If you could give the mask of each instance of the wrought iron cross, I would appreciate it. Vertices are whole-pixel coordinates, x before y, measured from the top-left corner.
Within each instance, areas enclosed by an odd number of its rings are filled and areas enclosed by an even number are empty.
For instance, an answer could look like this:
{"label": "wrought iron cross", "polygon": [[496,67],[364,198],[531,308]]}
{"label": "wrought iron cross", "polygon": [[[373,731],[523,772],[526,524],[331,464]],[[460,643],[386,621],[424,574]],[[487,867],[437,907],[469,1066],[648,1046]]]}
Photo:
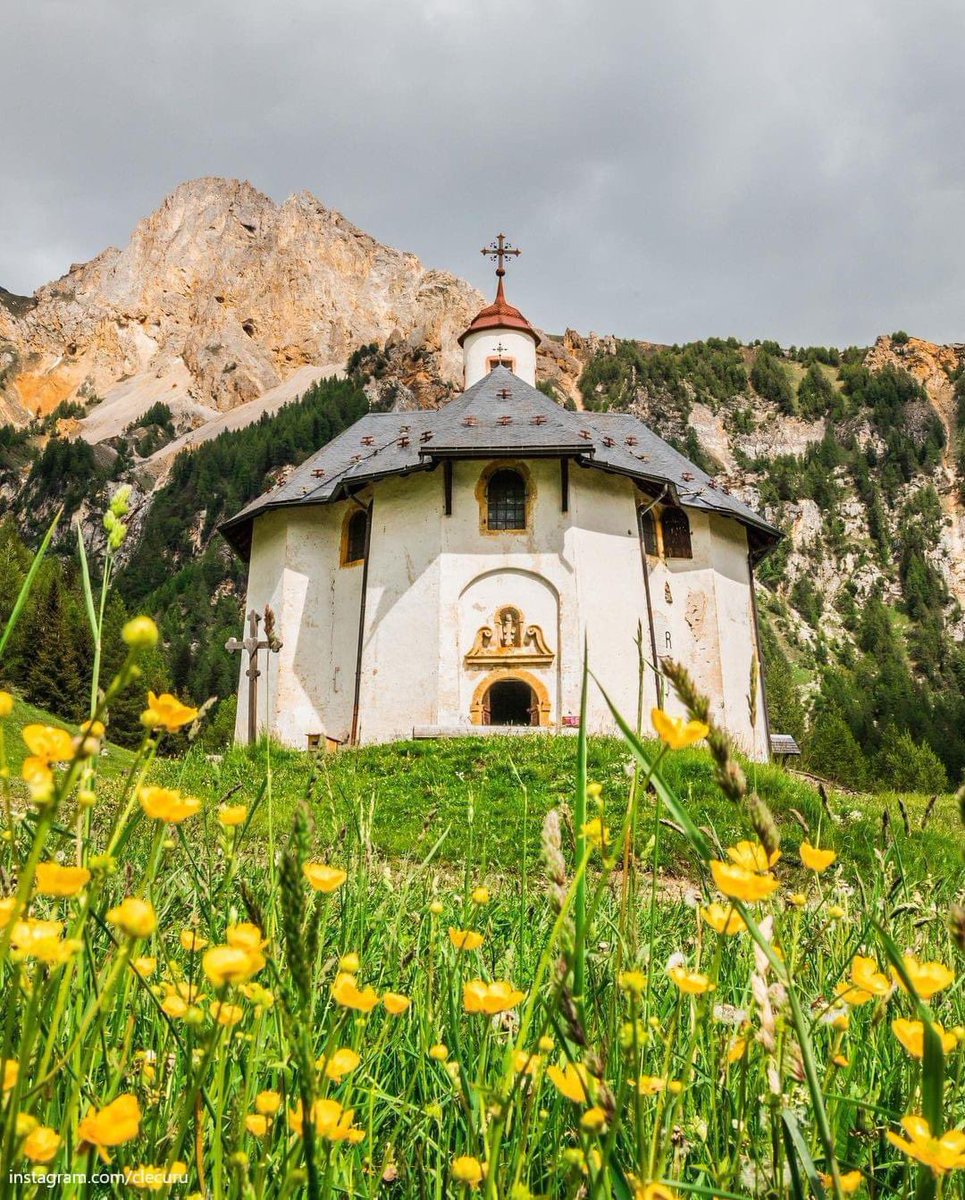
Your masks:
{"label": "wrought iron cross", "polygon": [[501,232],[495,241],[481,250],[482,254],[497,263],[496,275],[500,279],[506,274],[504,260],[508,257],[517,257],[522,253],[520,249],[514,248],[506,240]]}
{"label": "wrought iron cross", "polygon": [[282,643],[275,634],[275,616],[270,606],[266,606],[264,615],[265,629],[265,638],[259,639],[259,625],[262,619],[255,610],[251,610],[248,615],[249,635],[242,640],[232,637],[225,643],[225,647],[229,652],[244,651],[248,653],[248,666],[246,672],[248,680],[248,744],[254,744],[257,739],[257,681],[261,673],[258,667],[258,653],[262,650],[267,650],[272,653],[278,653],[282,647]]}

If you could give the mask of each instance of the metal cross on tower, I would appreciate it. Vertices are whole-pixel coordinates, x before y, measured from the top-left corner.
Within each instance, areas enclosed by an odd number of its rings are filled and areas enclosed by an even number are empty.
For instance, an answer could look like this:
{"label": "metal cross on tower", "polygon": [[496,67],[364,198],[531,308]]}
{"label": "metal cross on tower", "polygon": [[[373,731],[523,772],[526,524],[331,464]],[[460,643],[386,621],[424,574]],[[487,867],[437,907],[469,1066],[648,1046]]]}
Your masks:
{"label": "metal cross on tower", "polygon": [[282,643],[275,634],[275,620],[274,613],[270,606],[266,606],[264,615],[265,629],[265,638],[259,639],[259,625],[262,618],[255,610],[251,610],[248,615],[249,635],[242,640],[232,637],[224,645],[229,652],[244,651],[248,653],[248,666],[246,672],[248,680],[248,744],[254,744],[257,739],[257,681],[261,673],[258,668],[258,653],[262,650],[267,650],[272,653],[278,653],[282,647]]}
{"label": "metal cross on tower", "polygon": [[495,241],[482,249],[481,253],[497,263],[496,276],[501,279],[506,273],[504,261],[507,257],[517,257],[523,252],[519,249],[513,248],[501,232]]}

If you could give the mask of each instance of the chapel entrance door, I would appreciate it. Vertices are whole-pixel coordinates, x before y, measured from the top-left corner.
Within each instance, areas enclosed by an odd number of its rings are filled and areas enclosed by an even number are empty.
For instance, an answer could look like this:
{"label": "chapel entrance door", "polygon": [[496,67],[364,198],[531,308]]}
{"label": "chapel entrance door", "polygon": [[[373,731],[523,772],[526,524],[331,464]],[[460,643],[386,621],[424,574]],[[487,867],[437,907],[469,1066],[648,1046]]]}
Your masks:
{"label": "chapel entrance door", "polygon": [[533,688],[523,681],[516,679],[508,679],[493,683],[486,692],[483,708],[483,724],[503,726],[534,726],[539,724],[539,704]]}

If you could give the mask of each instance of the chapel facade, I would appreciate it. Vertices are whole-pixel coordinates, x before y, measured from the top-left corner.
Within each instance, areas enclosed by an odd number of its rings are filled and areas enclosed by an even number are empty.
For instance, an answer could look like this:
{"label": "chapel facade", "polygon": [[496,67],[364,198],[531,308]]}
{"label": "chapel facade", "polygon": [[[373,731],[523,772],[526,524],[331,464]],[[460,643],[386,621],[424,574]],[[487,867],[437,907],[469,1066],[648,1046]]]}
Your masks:
{"label": "chapel facade", "polygon": [[[636,720],[642,650],[645,712],[661,700],[670,711],[680,711],[674,696],[663,694],[652,664],[667,656],[683,662],[711,701],[714,715],[750,757],[767,758],[766,702],[761,681],[752,726],[749,699],[752,659],[760,653],[752,571],[781,535],[767,522],[627,412],[568,411],[536,388],[538,333],[504,295],[503,239],[499,239],[496,301],[481,311],[459,339],[464,353],[465,391],[437,411],[368,414],[313,455],[282,485],[255,500],[221,529],[248,564],[247,610],[273,609],[280,650],[260,653],[256,720],[249,719],[250,687],[242,667],[236,735],[241,741],[257,730],[297,748],[528,729],[558,732],[578,726],[585,645],[591,670],[630,724]],[[586,719],[591,733],[615,732],[616,726],[599,688],[590,687]]]}

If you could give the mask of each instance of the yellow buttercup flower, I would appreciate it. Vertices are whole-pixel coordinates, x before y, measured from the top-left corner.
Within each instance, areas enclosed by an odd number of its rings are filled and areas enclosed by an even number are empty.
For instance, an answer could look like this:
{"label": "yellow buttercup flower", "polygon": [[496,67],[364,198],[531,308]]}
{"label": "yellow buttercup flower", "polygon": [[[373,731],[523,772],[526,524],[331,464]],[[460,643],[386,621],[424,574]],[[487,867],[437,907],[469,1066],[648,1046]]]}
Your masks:
{"label": "yellow buttercup flower", "polygon": [[221,804],[217,811],[217,819],[224,828],[231,828],[239,826],[246,821],[248,814],[248,806],[244,804],[233,805]]}
{"label": "yellow buttercup flower", "polygon": [[27,1136],[21,1148],[21,1153],[32,1162],[44,1164],[50,1162],[55,1156],[60,1146],[61,1138],[52,1127],[37,1125]]}
{"label": "yellow buttercup flower", "polygon": [[174,993],[170,993],[161,1001],[160,1006],[163,1012],[169,1017],[173,1019],[179,1019],[185,1016],[189,1006],[186,1000]]}
{"label": "yellow buttercup flower", "polygon": [[122,641],[132,649],[143,650],[153,648],[157,643],[159,636],[157,625],[150,617],[141,615],[128,620],[122,628]]}
{"label": "yellow buttercup flower", "polygon": [[442,1043],[437,1043],[430,1047],[428,1051],[429,1057],[438,1062],[445,1062],[449,1054],[448,1048]]}
{"label": "yellow buttercup flower", "polygon": [[201,808],[201,800],[192,796],[185,796],[178,790],[154,786],[142,785],[138,790],[138,799],[142,809],[148,817],[171,824],[178,824],[197,814]]}
{"label": "yellow buttercup flower", "polygon": [[746,925],[741,915],[731,906],[724,906],[715,902],[699,910],[702,920],[719,934],[726,936],[732,936],[745,930]]}
{"label": "yellow buttercup flower", "polygon": [[339,971],[351,974],[357,974],[360,969],[360,956],[354,951],[341,956],[339,960]]}
{"label": "yellow buttercup flower", "polygon": [[666,1082],[663,1078],[644,1074],[639,1076],[637,1083],[637,1089],[640,1095],[652,1096],[658,1094],[663,1091],[666,1086]]}
{"label": "yellow buttercup flower", "polygon": [[227,1027],[233,1026],[241,1021],[244,1016],[244,1010],[241,1006],[221,1001],[212,1001],[209,1010],[213,1018],[220,1024]]}
{"label": "yellow buttercup flower", "polygon": [[766,872],[781,858],[781,852],[778,848],[769,855],[765,849],[760,843],[748,840],[741,840],[734,846],[727,848],[726,853],[732,863],[749,871]]}
{"label": "yellow buttercup flower", "polygon": [[219,945],[207,950],[202,959],[202,968],[209,981],[216,987],[246,983],[266,965],[264,957],[259,951],[248,951],[235,946]]}
{"label": "yellow buttercup flower", "polygon": [[0,719],[4,719],[12,713],[14,705],[14,698],[9,692],[0,690]]}
{"label": "yellow buttercup flower", "polygon": [[646,975],[642,972],[638,970],[629,970],[618,973],[618,986],[623,990],[638,997],[641,995],[646,987],[647,981]]}
{"label": "yellow buttercup flower", "polygon": [[478,949],[485,941],[483,935],[473,930],[460,930],[450,926],[448,932],[451,943],[457,950],[466,951],[472,951]]}
{"label": "yellow buttercup flower", "polygon": [[63,866],[55,862],[44,862],[37,865],[35,877],[35,888],[40,894],[55,897],[73,897],[89,882],[91,876],[88,868],[73,866]]}
{"label": "yellow buttercup flower", "polygon": [[482,1013],[494,1015],[513,1008],[525,997],[525,993],[517,990],[507,981],[497,981],[489,984],[477,979],[465,983],[463,989],[464,1008],[469,1013]]}
{"label": "yellow buttercup flower", "polygon": [[490,893],[488,888],[484,886],[478,886],[471,892],[471,899],[474,904],[478,906],[483,906],[489,903],[490,899]]}
{"label": "yellow buttercup flower", "polygon": [[339,1005],[366,1013],[370,1012],[379,1002],[379,998],[374,989],[370,986],[360,989],[357,985],[355,977],[348,973],[340,973],[336,978],[332,991],[332,997]]}
{"label": "yellow buttercup flower", "polygon": [[666,972],[674,984],[685,994],[698,995],[714,990],[716,986],[707,975],[689,970],[682,966],[673,966]]}
{"label": "yellow buttercup flower", "polygon": [[262,1115],[273,1116],[278,1112],[281,1104],[281,1095],[276,1091],[270,1089],[259,1092],[255,1098],[255,1107],[257,1112]]}
{"label": "yellow buttercup flower", "polygon": [[[897,1018],[892,1021],[891,1026],[893,1033],[900,1043],[913,1057],[923,1058],[924,1052],[924,1023],[920,1021],[907,1020],[903,1018]],[[933,1023],[933,1028],[941,1041],[943,1053],[947,1055],[956,1047],[958,1039],[953,1032],[946,1033],[941,1024]]]}
{"label": "yellow buttercup flower", "polygon": [[709,726],[700,721],[671,716],[659,708],[653,708],[651,714],[652,721],[659,738],[672,750],[686,749],[706,737],[709,732]]}
{"label": "yellow buttercup flower", "polygon": [[383,994],[382,1001],[383,1005],[390,1015],[400,1015],[408,1009],[411,1003],[410,997],[388,991]]}
{"label": "yellow buttercup flower", "polygon": [[588,1097],[588,1081],[589,1077],[585,1067],[581,1064],[574,1063],[567,1061],[562,1068],[552,1064],[546,1071],[546,1075],[561,1094],[574,1103],[584,1104]]}
{"label": "yellow buttercup flower", "polygon": [[[351,1126],[355,1110],[345,1110],[339,1102],[333,1099],[320,1099],[315,1101],[312,1107],[312,1117],[316,1132],[324,1139],[333,1142],[347,1141],[354,1144],[364,1138],[364,1131]],[[303,1112],[300,1100],[294,1110],[290,1110],[288,1116],[290,1127],[301,1136],[303,1132]]]}
{"label": "yellow buttercup flower", "polygon": [[330,1056],[321,1055],[315,1065],[319,1070],[323,1070],[326,1076],[334,1082],[340,1082],[344,1076],[354,1070],[359,1064],[361,1060],[359,1055],[349,1047],[335,1050]]}
{"label": "yellow buttercup flower", "polygon": [[257,1137],[264,1137],[268,1130],[268,1121],[266,1116],[261,1114],[248,1114],[245,1118],[245,1126],[248,1132]]}
{"label": "yellow buttercup flower", "polygon": [[483,1167],[479,1160],[473,1156],[463,1155],[453,1159],[451,1170],[452,1178],[457,1182],[467,1184],[470,1188],[475,1189],[484,1177]]}
{"label": "yellow buttercup flower", "polygon": [[343,885],[347,878],[346,872],[341,869],[319,863],[306,863],[303,867],[303,873],[308,882],[313,889],[324,894],[333,892]]}
{"label": "yellow buttercup flower", "polygon": [[606,1114],[604,1110],[596,1105],[586,1110],[582,1116],[580,1122],[581,1128],[588,1132],[599,1134],[605,1129],[607,1122]]}
{"label": "yellow buttercup flower", "polygon": [[936,1175],[941,1175],[955,1169],[965,1168],[965,1131],[953,1130],[936,1137],[932,1132],[926,1119],[919,1115],[908,1115],[902,1119],[902,1125],[908,1136],[907,1140],[892,1132],[887,1133],[888,1140],[908,1156],[931,1168]]}
{"label": "yellow buttercup flower", "polygon": [[837,853],[832,850],[815,848],[806,840],[801,843],[799,850],[803,865],[816,873],[821,873],[833,864],[837,857]]}
{"label": "yellow buttercup flower", "polygon": [[746,1038],[742,1037],[738,1037],[732,1042],[727,1051],[726,1060],[729,1064],[739,1061],[743,1058],[746,1052],[748,1043]]}
{"label": "yellow buttercup flower", "polygon": [[155,911],[150,901],[135,897],[126,897],[121,904],[107,911],[107,921],[119,928],[130,937],[139,938],[147,937],[155,930],[157,923]]}
{"label": "yellow buttercup flower", "polygon": [[857,955],[852,959],[851,974],[851,979],[856,988],[877,998],[886,998],[891,994],[893,987],[889,980],[880,970],[876,961],[870,957]]}
{"label": "yellow buttercup flower", "polygon": [[10,896],[0,899],[0,929],[4,929],[11,919],[17,907],[17,900],[16,896]]}
{"label": "yellow buttercup flower", "polygon": [[[838,1176],[842,1194],[848,1195],[853,1194],[859,1189],[863,1181],[862,1171],[854,1170]],[[829,1174],[819,1173],[819,1177],[825,1189],[833,1192],[833,1177]]]}
{"label": "yellow buttercup flower", "polygon": [[534,1075],[538,1072],[541,1062],[540,1056],[529,1051],[521,1049],[514,1052],[513,1059],[513,1070],[518,1074]]}
{"label": "yellow buttercup flower", "polygon": [[187,928],[181,931],[179,939],[183,949],[191,953],[199,952],[206,947],[209,943],[207,938],[194,929]]}
{"label": "yellow buttercup flower", "polygon": [[240,922],[228,926],[226,933],[226,941],[228,945],[234,948],[243,950],[249,953],[255,953],[263,949],[266,943],[261,930],[257,925],[249,922]]}
{"label": "yellow buttercup flower", "polygon": [[[955,980],[955,973],[944,964],[938,961],[922,962],[914,955],[903,955],[903,964],[913,986],[919,997],[928,1000],[940,991],[950,986]],[[906,990],[897,972],[892,967],[892,974],[902,990]]]}
{"label": "yellow buttercup flower", "polygon": [[583,835],[592,845],[605,849],[609,848],[611,841],[610,833],[601,818],[594,818],[583,825],[581,831]]}
{"label": "yellow buttercup flower", "polygon": [[12,1059],[2,1061],[2,1090],[5,1091],[11,1090],[15,1085],[19,1076],[19,1061]]}
{"label": "yellow buttercup flower", "polygon": [[195,720],[199,713],[198,709],[185,705],[170,693],[163,693],[158,697],[152,690],[148,692],[148,706],[141,715],[141,723],[149,729],[161,728],[169,732],[174,732]]}
{"label": "yellow buttercup flower", "polygon": [[765,899],[773,894],[779,886],[777,880],[767,874],[762,874],[737,864],[714,860],[710,864],[713,877],[717,887],[728,898],[753,903]]}
{"label": "yellow buttercup flower", "polygon": [[105,1163],[111,1161],[108,1149],[121,1145],[137,1137],[140,1129],[141,1113],[137,1099],[133,1094],[127,1093],[121,1095],[101,1109],[90,1109],[77,1127],[77,1142],[93,1146]]}
{"label": "yellow buttercup flower", "polygon": [[32,756],[48,765],[52,762],[68,762],[74,757],[75,746],[71,736],[65,729],[41,724],[29,724],[22,729],[22,737]]}

